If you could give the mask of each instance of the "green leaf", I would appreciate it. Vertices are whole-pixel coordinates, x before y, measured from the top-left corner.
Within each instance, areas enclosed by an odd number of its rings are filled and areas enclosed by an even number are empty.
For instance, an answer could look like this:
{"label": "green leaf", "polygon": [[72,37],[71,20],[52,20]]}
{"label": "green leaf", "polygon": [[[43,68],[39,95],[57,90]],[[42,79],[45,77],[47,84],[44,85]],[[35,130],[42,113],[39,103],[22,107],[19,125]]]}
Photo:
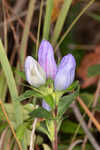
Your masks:
{"label": "green leaf", "polygon": [[50,145],[44,144],[43,144],[43,149],[46,150],[50,150],[52,149],[48,146]]}
{"label": "green leaf", "polygon": [[58,116],[62,116],[64,113],[68,108],[73,101],[74,99],[75,101],[75,99],[79,94],[79,86],[76,91],[73,93],[68,95],[61,98],[58,104]]}
{"label": "green leaf", "polygon": [[99,75],[100,75],[100,64],[95,64],[97,65],[90,66],[88,69],[88,77],[93,77]]}
{"label": "green leaf", "polygon": [[0,121],[0,135],[1,133],[8,125],[6,122]]}
{"label": "green leaf", "polygon": [[38,145],[41,145],[42,144],[44,140],[42,139],[44,138],[38,135],[37,137],[36,135],[36,141],[34,142]]}
{"label": "green leaf", "polygon": [[95,107],[94,110],[100,112],[100,105],[99,105]]}
{"label": "green leaf", "polygon": [[47,95],[43,97],[44,99],[50,107],[54,109],[55,107],[54,99],[53,98],[51,94]]}
{"label": "green leaf", "polygon": [[49,134],[47,128],[42,126],[39,126],[37,130],[45,134],[49,137]]}
{"label": "green leaf", "polygon": [[[19,139],[22,144],[22,145],[25,150],[30,143],[31,132],[28,128],[27,130],[27,124],[22,124],[19,126],[18,127],[16,130],[16,135],[18,139]],[[23,141],[23,139],[24,139],[24,140]]]}
{"label": "green leaf", "polygon": [[54,137],[55,133],[54,135],[55,131],[54,120],[46,120],[46,126],[48,130],[48,136],[51,142],[54,141]]}
{"label": "green leaf", "polygon": [[[61,131],[68,134],[74,134],[77,128],[78,124],[67,119],[67,120],[64,121],[61,127]],[[82,128],[80,128],[78,132],[78,134],[84,134],[84,132]]]}
{"label": "green leaf", "polygon": [[22,101],[26,99],[34,96],[35,97],[41,97],[40,93],[37,92],[32,90],[28,90],[24,92],[24,93],[17,97],[16,98],[17,101]]}
{"label": "green leaf", "polygon": [[[52,137],[51,137],[54,132],[54,131],[53,132],[51,131],[52,129],[51,130],[48,130],[48,125],[50,125],[51,126],[51,128],[53,127],[50,124],[51,124],[51,121],[53,122],[53,120],[46,120],[46,122],[45,121],[43,121],[40,123],[40,126],[37,128],[38,131],[42,132],[42,133],[46,134],[50,140],[50,141],[53,141],[51,140]],[[48,124],[50,122],[50,124]],[[47,124],[48,124],[48,125]],[[51,133],[52,132],[52,133]]]}
{"label": "green leaf", "polygon": [[[12,120],[13,118],[13,121],[15,121],[14,114],[14,108],[12,104],[10,103],[4,103],[4,106],[6,111],[8,115],[8,117],[10,120],[11,122]],[[1,121],[6,121],[6,118],[3,112],[2,113],[1,104],[0,107],[0,121],[3,120]]]}
{"label": "green leaf", "polygon": [[22,124],[19,126],[18,127],[16,130],[16,135],[20,141],[22,140],[25,133],[27,129],[25,124]]}
{"label": "green leaf", "polygon": [[66,90],[62,90],[65,92],[63,93],[67,92],[71,92],[77,88],[79,84],[79,81],[74,81]]}
{"label": "green leaf", "polygon": [[80,94],[80,96],[84,102],[87,106],[92,105],[94,97],[94,95],[89,93],[84,92]]}
{"label": "green leaf", "polygon": [[15,68],[15,73],[19,75],[23,80],[26,80],[25,73],[25,72],[20,71],[16,69]]}
{"label": "green leaf", "polygon": [[45,18],[44,22],[43,35],[43,39],[44,39],[48,40],[50,27],[51,18],[53,6],[53,0],[47,0],[46,9]]}
{"label": "green leaf", "polygon": [[0,124],[3,126],[0,126],[0,135],[1,133],[2,131],[3,133],[4,129],[6,129],[8,126],[8,124]]}
{"label": "green leaf", "polygon": [[31,103],[28,103],[24,105],[24,111],[27,111],[28,113],[32,111],[34,108],[35,110],[35,105]]}
{"label": "green leaf", "polygon": [[51,113],[44,109],[45,108],[40,107],[32,111],[29,115],[33,118],[40,118],[51,119],[52,117]]}

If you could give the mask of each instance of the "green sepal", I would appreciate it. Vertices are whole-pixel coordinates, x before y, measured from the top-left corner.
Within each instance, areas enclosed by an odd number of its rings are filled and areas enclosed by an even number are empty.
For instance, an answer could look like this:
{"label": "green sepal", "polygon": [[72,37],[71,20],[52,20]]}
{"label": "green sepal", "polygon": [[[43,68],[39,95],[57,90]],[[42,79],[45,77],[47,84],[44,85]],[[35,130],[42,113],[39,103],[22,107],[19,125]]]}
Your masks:
{"label": "green sepal", "polygon": [[40,92],[42,93],[42,97],[45,101],[51,108],[52,109],[56,108],[55,107],[55,102],[56,104],[53,94],[54,96],[53,87],[54,89],[53,80],[52,79],[48,79],[46,82],[46,84],[39,87]]}
{"label": "green sepal", "polygon": [[63,94],[65,93],[72,92],[79,86],[79,81],[77,80],[78,81],[74,81],[66,90],[62,90]]}
{"label": "green sepal", "polygon": [[73,82],[67,89],[61,91],[55,90],[55,94],[54,92],[55,96],[54,96],[56,101],[56,105],[58,105],[60,99],[64,94],[75,91],[78,87],[79,85],[79,81],[77,81]]}

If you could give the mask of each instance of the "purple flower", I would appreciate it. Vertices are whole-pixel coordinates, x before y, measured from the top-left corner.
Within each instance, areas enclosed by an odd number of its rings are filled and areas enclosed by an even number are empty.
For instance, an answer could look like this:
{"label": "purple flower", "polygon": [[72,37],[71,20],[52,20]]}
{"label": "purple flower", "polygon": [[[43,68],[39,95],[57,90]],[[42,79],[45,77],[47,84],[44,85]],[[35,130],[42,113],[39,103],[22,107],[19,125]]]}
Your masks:
{"label": "purple flower", "polygon": [[38,54],[38,61],[39,63],[46,73],[47,78],[51,78],[54,79],[56,74],[57,68],[56,62],[55,62],[53,49],[51,45],[48,41],[44,40],[43,40],[40,45],[39,51]]}
{"label": "purple flower", "polygon": [[46,75],[42,68],[39,64],[33,57],[29,56],[27,56],[25,60],[25,70],[26,78],[30,85],[32,85],[36,87],[38,87],[43,84],[45,84],[46,79]]}
{"label": "purple flower", "polygon": [[59,90],[63,90],[69,87],[72,83],[74,79],[75,74],[76,62],[74,57],[70,54],[67,55],[63,57],[60,64],[59,64],[56,76],[54,82],[55,89]]}
{"label": "purple flower", "polygon": [[[40,45],[40,47],[38,53],[38,62],[33,58],[30,56],[27,57],[25,61],[25,70],[26,78],[30,85],[32,85],[36,87],[38,87],[46,82],[46,77],[54,80],[54,86],[56,90],[64,90],[69,87],[72,83],[74,79],[75,74],[76,62],[74,56],[71,55],[73,54],[69,54],[63,57],[60,64],[59,65],[57,70],[57,67],[56,62],[55,62],[53,49],[51,45],[48,41],[44,40],[43,40]],[[49,111],[50,111],[50,107],[43,99],[42,106],[42,107]]]}
{"label": "purple flower", "polygon": [[43,99],[42,103],[42,107],[48,111],[50,111],[50,107]]}

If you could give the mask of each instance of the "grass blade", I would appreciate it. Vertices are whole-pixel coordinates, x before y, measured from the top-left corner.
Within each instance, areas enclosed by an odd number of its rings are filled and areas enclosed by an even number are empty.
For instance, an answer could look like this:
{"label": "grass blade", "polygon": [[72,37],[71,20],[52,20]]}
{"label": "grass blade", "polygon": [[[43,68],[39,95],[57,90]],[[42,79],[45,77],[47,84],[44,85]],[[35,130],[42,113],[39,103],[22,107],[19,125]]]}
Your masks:
{"label": "grass blade", "polygon": [[100,21],[100,15],[98,15],[94,13],[88,13],[87,15],[91,17],[97,21]]}
{"label": "grass blade", "polygon": [[14,107],[15,113],[16,126],[20,124],[22,121],[22,112],[20,103],[15,101],[15,99],[18,95],[18,93],[15,81],[13,75],[11,68],[11,67],[7,58],[4,47],[3,46],[1,40],[0,41],[0,59],[3,70],[6,78],[10,93],[12,99],[12,103]]}
{"label": "grass blade", "polygon": [[13,75],[9,62],[6,55],[5,50],[2,44],[1,39],[0,42],[0,58],[1,64],[5,74],[7,81],[10,92],[12,99],[13,101],[15,97],[18,96],[18,93],[15,81]]}
{"label": "grass blade", "polygon": [[60,14],[58,18],[55,26],[53,35],[52,40],[52,44],[54,47],[58,39],[62,29],[67,15],[72,2],[72,0],[65,0],[61,10]]}
{"label": "grass blade", "polygon": [[41,0],[40,11],[39,18],[39,22],[38,27],[37,36],[36,49],[36,59],[37,57],[38,53],[37,55],[38,51],[39,41],[40,30],[41,24],[42,15],[43,5],[44,0]]}
{"label": "grass blade", "polygon": [[4,102],[5,100],[7,89],[7,84],[5,78],[4,73],[5,72],[1,71],[0,82],[0,97]]}
{"label": "grass blade", "polygon": [[22,39],[21,44],[20,50],[20,54],[21,66],[23,66],[25,57],[26,55],[27,42],[28,40],[29,31],[31,23],[34,10],[35,0],[30,0],[29,2],[29,6],[27,15],[25,23],[25,26]]}
{"label": "grass blade", "polygon": [[55,53],[56,51],[62,42],[71,30],[73,27],[77,22],[80,18],[85,12],[93,3],[95,0],[92,0],[90,1],[89,2],[82,10],[79,14],[74,20],[70,26],[68,28],[64,34],[61,38],[59,42],[58,42],[56,47],[55,48]]}
{"label": "grass blade", "polygon": [[53,0],[47,0],[46,13],[44,22],[43,35],[43,39],[44,39],[48,40],[49,36],[50,25],[52,12],[53,6]]}

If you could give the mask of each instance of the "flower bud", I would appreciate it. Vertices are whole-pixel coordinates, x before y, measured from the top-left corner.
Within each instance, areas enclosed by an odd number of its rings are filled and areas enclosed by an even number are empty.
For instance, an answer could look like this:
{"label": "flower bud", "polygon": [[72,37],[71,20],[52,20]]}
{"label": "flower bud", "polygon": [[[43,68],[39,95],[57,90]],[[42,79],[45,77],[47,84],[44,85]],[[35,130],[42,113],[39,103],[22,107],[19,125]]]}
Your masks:
{"label": "flower bud", "polygon": [[54,79],[56,74],[57,68],[56,62],[55,62],[53,49],[51,45],[48,41],[44,40],[43,40],[40,45],[40,46],[38,54],[38,61],[39,63],[46,73],[47,78],[49,78]]}
{"label": "flower bud", "polygon": [[42,68],[39,64],[33,57],[29,56],[28,55],[25,61],[25,70],[26,78],[29,84],[35,86],[35,87],[39,87],[40,85],[45,84],[46,79],[46,75]]}
{"label": "flower bud", "polygon": [[50,111],[50,107],[43,99],[42,103],[42,107],[48,111]]}
{"label": "flower bud", "polygon": [[67,55],[62,58],[62,59],[60,64],[59,64],[57,73],[55,79],[54,83],[55,87],[55,89],[60,90],[64,90],[69,87],[72,83],[74,79],[75,74],[76,62],[74,56],[73,56],[70,54]]}

